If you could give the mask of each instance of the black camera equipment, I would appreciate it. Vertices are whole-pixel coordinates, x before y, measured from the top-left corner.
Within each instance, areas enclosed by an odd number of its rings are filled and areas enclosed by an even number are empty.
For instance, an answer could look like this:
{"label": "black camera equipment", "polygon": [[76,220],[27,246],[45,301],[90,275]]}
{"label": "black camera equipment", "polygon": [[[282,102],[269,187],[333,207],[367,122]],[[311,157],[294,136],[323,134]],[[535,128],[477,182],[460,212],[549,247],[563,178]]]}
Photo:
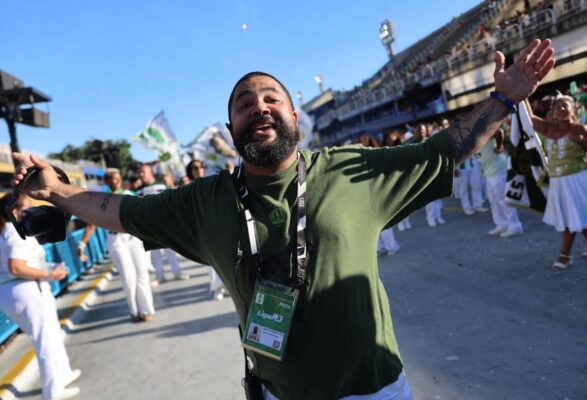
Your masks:
{"label": "black camera equipment", "polygon": [[[21,190],[34,179],[41,170],[37,167],[33,167],[28,169],[27,173],[21,182],[13,189],[12,200],[6,207],[4,211],[6,216],[13,224],[22,239],[26,239],[26,236],[32,237],[36,237],[39,243],[53,243],[65,240],[67,226],[71,218],[70,214],[59,208],[54,206],[42,206],[34,207],[21,211],[17,219],[12,212],[19,198]],[[67,184],[71,183],[64,171],[57,167],[52,166],[61,181]]]}

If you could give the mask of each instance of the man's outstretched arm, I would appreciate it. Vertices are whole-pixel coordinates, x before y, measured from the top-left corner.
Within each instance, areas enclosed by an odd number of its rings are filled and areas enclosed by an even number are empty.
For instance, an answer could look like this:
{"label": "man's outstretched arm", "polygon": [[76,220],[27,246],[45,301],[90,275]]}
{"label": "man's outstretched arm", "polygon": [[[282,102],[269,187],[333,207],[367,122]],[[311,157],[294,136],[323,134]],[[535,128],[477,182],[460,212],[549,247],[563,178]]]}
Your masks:
{"label": "man's outstretched arm", "polygon": [[93,192],[71,185],[60,182],[53,168],[47,163],[34,156],[17,153],[13,153],[13,157],[20,162],[20,166],[15,173],[12,182],[13,186],[18,185],[27,173],[28,168],[38,167],[40,171],[37,179],[29,183],[20,191],[36,199],[47,201],[88,222],[115,231],[124,232],[119,217],[120,204],[123,196],[107,193]]}
{"label": "man's outstretched arm", "polygon": [[[496,66],[494,74],[495,90],[515,104],[525,99],[535,91],[540,82],[555,65],[555,61],[552,57],[554,50],[550,47],[551,41],[547,40],[541,41],[535,38],[520,54],[517,60],[505,70],[505,57],[500,51],[496,52]],[[509,110],[505,103],[493,98],[489,98],[478,105],[467,115],[455,121],[447,130],[453,145],[453,152],[456,162],[460,163],[479,151],[482,146],[487,142],[508,114]]]}

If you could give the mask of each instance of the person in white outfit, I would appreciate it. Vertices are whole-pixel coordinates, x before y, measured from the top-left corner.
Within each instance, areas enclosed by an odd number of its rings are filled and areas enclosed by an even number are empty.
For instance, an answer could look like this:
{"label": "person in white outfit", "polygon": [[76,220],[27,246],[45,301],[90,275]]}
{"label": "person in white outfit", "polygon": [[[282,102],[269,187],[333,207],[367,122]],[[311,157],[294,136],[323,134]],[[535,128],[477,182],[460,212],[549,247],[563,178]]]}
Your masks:
{"label": "person in white outfit", "polygon": [[487,191],[492,217],[495,227],[487,233],[492,236],[499,236],[504,238],[523,234],[523,227],[518,217],[516,209],[506,204],[506,185],[508,162],[508,157],[504,152],[504,131],[502,126],[496,133],[493,139],[487,142],[480,152],[477,159],[480,166],[486,179]]}
{"label": "person in white outfit", "polygon": [[[212,267],[208,267],[209,283],[209,288],[208,292],[210,297],[216,300],[222,300],[228,293],[220,277]],[[186,166],[186,173],[185,177],[188,184],[195,181],[197,179],[205,177],[206,173],[206,165],[202,160],[196,159],[192,159]]]}
{"label": "person in white outfit", "polygon": [[[119,273],[121,283],[130,312],[131,322],[141,322],[153,320],[155,312],[148,269],[149,265],[142,242],[137,238],[128,234],[108,231],[107,244],[108,251]],[[119,170],[115,168],[107,168],[104,179],[110,193],[125,194],[133,194],[132,192],[122,189],[122,178]],[[83,250],[87,241],[95,229],[95,225],[88,225],[85,233],[80,242],[80,249]]]}
{"label": "person in white outfit", "polygon": [[393,227],[382,231],[379,237],[378,242],[378,254],[383,255],[391,255],[396,254],[400,249],[400,244],[396,241],[393,230]]}
{"label": "person in white outfit", "polygon": [[[377,250],[378,255],[391,255],[399,251],[400,247],[394,236],[393,227],[387,229],[382,231],[378,239]],[[378,140],[374,138],[371,134],[364,132],[357,137],[357,143],[365,147],[377,148],[381,146]],[[383,137],[383,146],[393,147],[399,145],[401,141],[392,131]]]}
{"label": "person in white outfit", "polygon": [[[404,140],[408,140],[413,134],[409,131],[410,135],[408,137],[407,133],[402,135],[399,131],[392,131],[385,134],[384,136],[382,146],[393,147],[401,145]],[[398,231],[404,231],[412,228],[409,216],[405,218],[397,224]],[[399,250],[399,245],[396,241],[397,246],[397,250]],[[381,243],[383,239],[379,238],[379,243]],[[395,243],[395,238],[393,240]],[[393,232],[390,233],[393,235]]]}
{"label": "person in white outfit", "polygon": [[[42,385],[42,395],[45,400],[56,400],[73,398],[80,392],[78,387],[67,387],[81,375],[80,369],[72,370],[62,337],[62,332],[58,318],[56,302],[47,281],[64,279],[68,272],[62,263],[53,269],[47,270],[45,260],[45,251],[35,238],[29,237],[24,241],[18,234],[14,226],[7,219],[4,213],[0,213],[0,309],[10,317],[32,341],[36,354]],[[30,198],[22,196],[16,204],[15,215],[30,205]],[[3,211],[10,200],[11,195],[6,195],[0,202],[0,207]]]}
{"label": "person in white outfit", "polygon": [[[574,112],[575,103],[573,98],[559,94],[555,99],[551,111],[551,118],[545,120],[533,114],[531,107],[527,107],[534,127],[546,136],[544,147],[548,158],[548,172],[550,179],[548,197],[543,222],[553,226],[556,230],[562,234],[562,242],[559,255],[551,268],[557,272],[565,270],[572,264],[571,250],[576,236],[579,231],[587,240],[587,158],[587,126],[578,122]],[[581,257],[587,260],[587,251],[583,251]]]}
{"label": "person in white outfit", "polygon": [[436,200],[429,203],[425,206],[426,218],[428,226],[433,227],[447,223],[442,217],[442,208],[443,204],[442,200]]}
{"label": "person in white outfit", "polygon": [[[163,183],[155,179],[151,166],[147,164],[142,164],[139,169],[139,176],[143,184],[142,186],[137,189],[136,194],[140,197],[147,195],[156,194],[162,192],[167,189],[167,186]],[[162,249],[158,249],[149,251],[151,260],[156,272],[156,281],[161,284],[167,281],[165,274],[164,264],[161,253]],[[189,279],[189,276],[181,272],[180,265],[176,253],[170,249],[163,249],[168,263],[170,264],[175,280],[182,280]]]}
{"label": "person in white outfit", "polygon": [[455,170],[455,174],[460,180],[458,187],[459,193],[459,198],[465,215],[470,216],[478,212],[488,212],[487,208],[483,207],[483,177],[476,160],[473,156],[461,163]]}
{"label": "person in white outfit", "polygon": [[[441,225],[447,222],[442,218],[442,211],[443,203],[442,199],[438,199],[429,203],[425,206],[425,210],[427,223],[430,227],[434,227],[440,224]],[[442,122],[442,126],[445,130],[449,125],[448,120],[444,119]],[[437,131],[432,131],[432,136],[441,130],[440,129],[436,130]]]}

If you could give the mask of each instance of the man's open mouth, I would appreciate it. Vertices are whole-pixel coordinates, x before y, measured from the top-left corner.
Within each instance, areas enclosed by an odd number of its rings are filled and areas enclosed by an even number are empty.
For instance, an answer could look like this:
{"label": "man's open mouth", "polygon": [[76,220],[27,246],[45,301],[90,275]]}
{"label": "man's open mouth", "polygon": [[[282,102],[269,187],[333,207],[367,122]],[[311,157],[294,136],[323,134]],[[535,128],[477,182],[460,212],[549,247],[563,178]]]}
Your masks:
{"label": "man's open mouth", "polygon": [[269,130],[274,129],[274,125],[270,123],[254,123],[256,124],[252,124],[250,131],[255,134],[263,134],[268,132]]}

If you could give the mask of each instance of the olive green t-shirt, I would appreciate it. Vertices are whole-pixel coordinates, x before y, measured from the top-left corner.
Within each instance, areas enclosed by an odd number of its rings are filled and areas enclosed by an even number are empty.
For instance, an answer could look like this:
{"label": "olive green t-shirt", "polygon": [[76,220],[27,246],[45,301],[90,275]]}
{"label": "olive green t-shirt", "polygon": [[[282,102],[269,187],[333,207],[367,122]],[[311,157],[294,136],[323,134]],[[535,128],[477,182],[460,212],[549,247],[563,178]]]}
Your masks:
{"label": "olive green t-shirt", "polygon": [[[309,250],[306,275],[308,283],[301,291],[283,361],[279,362],[260,355],[252,354],[255,372],[272,393],[282,400],[299,399],[335,400],[348,395],[373,393],[396,380],[402,368],[385,289],[379,278],[376,246],[380,232],[433,200],[451,195],[454,164],[449,139],[444,131],[423,143],[392,148],[364,148],[357,145],[324,149],[320,152],[301,151],[307,163],[307,238]],[[250,197],[248,205],[256,222],[259,246],[264,263],[260,273],[252,265],[245,221],[233,178],[224,170],[218,175],[199,179],[184,187],[141,198],[125,197],[120,208],[120,218],[126,231],[150,244],[173,249],[187,258],[213,266],[221,277],[235,304],[240,324],[244,326],[257,273],[281,283],[295,272],[294,256],[291,251],[296,245],[297,163],[285,170],[270,176],[255,176],[245,172],[245,180]],[[239,243],[245,254],[242,265],[234,266]]]}

